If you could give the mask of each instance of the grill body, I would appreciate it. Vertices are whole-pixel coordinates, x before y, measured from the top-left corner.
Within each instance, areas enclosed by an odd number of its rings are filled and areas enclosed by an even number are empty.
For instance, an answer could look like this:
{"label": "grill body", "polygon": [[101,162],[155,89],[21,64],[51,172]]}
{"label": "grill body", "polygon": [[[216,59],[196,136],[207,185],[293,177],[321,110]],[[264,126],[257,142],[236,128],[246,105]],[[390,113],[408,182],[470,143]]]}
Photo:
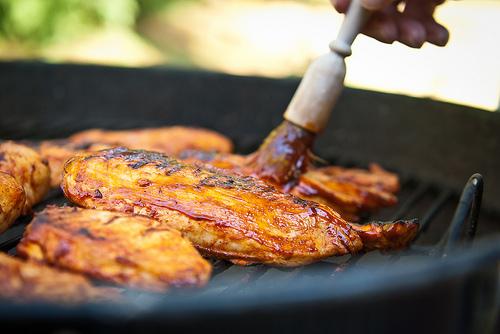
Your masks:
{"label": "grill body", "polygon": [[[500,232],[500,160],[494,152],[500,152],[500,115],[462,106],[434,101],[346,88],[339,101],[324,132],[316,142],[316,154],[334,164],[363,167],[370,162],[376,162],[402,176],[402,190],[398,207],[381,211],[368,220],[420,219],[423,227],[414,245],[400,256],[371,253],[350,257],[332,258],[313,265],[292,269],[281,269],[258,266],[242,268],[215,261],[213,279],[204,291],[171,293],[167,295],[126,292],[130,302],[122,305],[87,305],[71,309],[46,305],[0,305],[0,323],[8,329],[46,329],[50,331],[66,329],[94,332],[153,332],[166,330],[245,333],[286,331],[293,332],[333,331],[366,332],[434,332],[491,333],[498,329]],[[97,127],[115,129],[172,125],[189,125],[214,129],[233,138],[238,153],[249,153],[255,150],[269,132],[282,121],[282,114],[299,83],[298,79],[276,79],[231,76],[222,74],[158,68],[139,69],[31,63],[0,63],[0,139],[38,139],[61,138],[80,130]],[[1,250],[14,253],[16,243],[29,219],[19,221],[0,237]],[[35,209],[40,210],[47,204],[68,204],[57,190]],[[480,184],[472,184],[470,177],[479,173]],[[466,196],[463,206],[459,198]]]}

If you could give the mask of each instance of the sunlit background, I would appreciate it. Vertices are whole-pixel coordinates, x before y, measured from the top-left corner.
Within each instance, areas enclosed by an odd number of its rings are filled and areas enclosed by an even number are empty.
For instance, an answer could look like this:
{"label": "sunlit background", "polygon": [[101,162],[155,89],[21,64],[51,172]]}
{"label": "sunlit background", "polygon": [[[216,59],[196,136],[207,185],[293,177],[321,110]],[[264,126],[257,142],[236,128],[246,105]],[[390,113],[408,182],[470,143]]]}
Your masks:
{"label": "sunlit background", "polygon": [[[208,70],[240,75],[252,75],[274,77],[302,76],[312,59],[328,51],[328,43],[335,37],[343,16],[336,13],[328,0],[246,0],[0,0],[0,61],[39,60],[55,63],[87,63],[120,66],[170,66]],[[351,87],[437,99],[494,111],[499,109],[500,89],[500,0],[450,0],[439,6],[436,15],[437,21],[448,27],[451,33],[450,43],[444,49],[426,44],[420,49],[412,49],[397,43],[386,45],[364,36],[359,36],[353,46],[353,55],[347,59],[347,73],[345,84]]]}

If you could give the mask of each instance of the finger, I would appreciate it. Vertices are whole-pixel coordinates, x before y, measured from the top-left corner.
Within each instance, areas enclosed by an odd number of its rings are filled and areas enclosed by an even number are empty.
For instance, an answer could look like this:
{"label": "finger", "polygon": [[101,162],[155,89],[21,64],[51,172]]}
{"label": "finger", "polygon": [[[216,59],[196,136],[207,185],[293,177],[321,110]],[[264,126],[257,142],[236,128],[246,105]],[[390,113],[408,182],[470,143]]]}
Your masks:
{"label": "finger", "polygon": [[391,44],[396,40],[410,47],[419,48],[425,43],[427,37],[426,30],[422,23],[417,20],[403,16],[394,5],[385,8],[373,14],[372,18],[362,32],[367,35],[372,37],[382,42]]}
{"label": "finger", "polygon": [[449,32],[445,27],[437,23],[434,18],[435,7],[443,3],[443,0],[414,0],[408,2],[404,10],[403,15],[407,18],[418,20],[424,28],[426,32],[426,40],[431,43],[440,46],[446,45],[449,39]]}
{"label": "finger", "polygon": [[381,42],[391,44],[397,40],[399,35],[398,27],[397,26],[392,13],[388,13],[384,11],[374,13],[370,19],[362,30],[362,33],[366,35],[376,39]]}
{"label": "finger", "polygon": [[402,43],[410,47],[415,48],[420,48],[425,43],[427,39],[427,35],[426,30],[424,26],[420,21],[405,17],[401,15],[396,20],[398,26],[399,36],[398,40]]}
{"label": "finger", "polygon": [[427,40],[428,42],[437,46],[444,46],[448,43],[450,36],[449,31],[443,26],[434,21],[432,22],[426,22],[424,25],[427,35]]}
{"label": "finger", "polygon": [[[398,30],[393,18],[391,12],[396,11],[396,5],[385,8],[383,10],[375,12],[362,30],[362,33],[378,40],[384,43],[390,44],[397,40],[398,34]],[[351,0],[330,0],[335,9],[340,13],[345,13],[349,6]]]}

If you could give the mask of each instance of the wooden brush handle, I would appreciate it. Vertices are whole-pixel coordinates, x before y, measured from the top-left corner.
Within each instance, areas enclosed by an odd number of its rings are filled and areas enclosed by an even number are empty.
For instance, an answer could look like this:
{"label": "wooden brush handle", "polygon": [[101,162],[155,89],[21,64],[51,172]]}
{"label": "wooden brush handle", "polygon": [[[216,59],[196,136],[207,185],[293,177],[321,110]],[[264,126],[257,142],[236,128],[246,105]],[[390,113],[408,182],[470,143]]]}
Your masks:
{"label": "wooden brush handle", "polygon": [[350,56],[352,52],[351,46],[355,39],[367,22],[372,13],[360,5],[360,0],[352,0],[338,33],[338,37],[329,44],[330,49],[335,52],[344,57]]}
{"label": "wooden brush handle", "polygon": [[365,9],[360,5],[359,0],[352,0],[339,31],[337,39],[333,41],[329,45],[331,52],[317,58],[311,63],[304,76],[287,109],[284,114],[284,119],[309,131],[317,134],[322,132],[335,105],[343,89],[346,70],[344,58],[351,54],[351,45],[358,34],[369,18],[370,12]]}

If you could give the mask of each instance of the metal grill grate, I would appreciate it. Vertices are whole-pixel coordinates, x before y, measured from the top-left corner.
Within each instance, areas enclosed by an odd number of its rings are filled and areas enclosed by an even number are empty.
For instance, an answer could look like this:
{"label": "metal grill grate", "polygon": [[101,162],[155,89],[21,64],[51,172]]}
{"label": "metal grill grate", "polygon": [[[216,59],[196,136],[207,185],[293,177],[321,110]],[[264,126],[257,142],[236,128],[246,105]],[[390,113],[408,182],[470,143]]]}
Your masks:
{"label": "metal grill grate", "polygon": [[[213,260],[213,272],[211,281],[203,291],[189,292],[174,292],[158,295],[135,291],[123,291],[130,300],[140,303],[142,299],[163,299],[173,295],[183,298],[201,295],[233,296],[256,288],[270,290],[275,286],[283,286],[303,283],[314,284],[315,280],[335,280],[344,275],[353,273],[366,274],[374,270],[379,271],[387,270],[416,257],[445,257],[457,247],[462,247],[470,243],[474,236],[478,222],[483,189],[483,176],[475,173],[469,180],[460,195],[445,187],[409,178],[403,178],[401,195],[402,200],[392,213],[382,212],[379,216],[390,214],[388,221],[413,218],[416,213],[422,226],[412,245],[404,252],[390,255],[373,252],[363,252],[336,258],[330,258],[310,265],[293,268],[278,268],[262,265],[240,267],[223,260]],[[0,239],[0,250],[15,255],[17,244],[22,236],[25,226],[31,221],[29,216],[15,223]],[[37,206],[36,210],[42,210],[47,204],[71,205],[58,190],[53,190],[44,202]],[[429,234],[435,239],[436,231],[443,231],[436,242],[430,243],[426,235],[430,230],[434,230]],[[448,217],[446,223],[440,215]]]}

